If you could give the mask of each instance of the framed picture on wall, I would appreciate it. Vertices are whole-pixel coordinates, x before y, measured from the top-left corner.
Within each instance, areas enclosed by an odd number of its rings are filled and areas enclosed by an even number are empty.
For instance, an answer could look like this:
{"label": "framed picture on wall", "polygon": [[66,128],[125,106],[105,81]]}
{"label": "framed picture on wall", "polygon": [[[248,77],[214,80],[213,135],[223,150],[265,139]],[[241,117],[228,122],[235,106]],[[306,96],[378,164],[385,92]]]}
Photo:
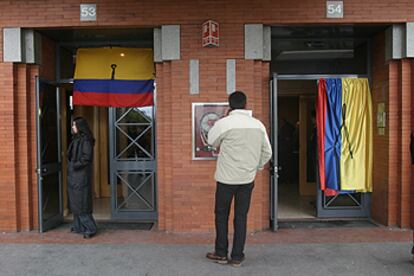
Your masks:
{"label": "framed picture on wall", "polygon": [[216,159],[218,155],[218,151],[215,150],[208,146],[207,139],[208,141],[208,133],[209,131],[216,121],[225,116],[229,108],[228,103],[223,102],[221,103],[192,103],[192,160],[212,160]]}

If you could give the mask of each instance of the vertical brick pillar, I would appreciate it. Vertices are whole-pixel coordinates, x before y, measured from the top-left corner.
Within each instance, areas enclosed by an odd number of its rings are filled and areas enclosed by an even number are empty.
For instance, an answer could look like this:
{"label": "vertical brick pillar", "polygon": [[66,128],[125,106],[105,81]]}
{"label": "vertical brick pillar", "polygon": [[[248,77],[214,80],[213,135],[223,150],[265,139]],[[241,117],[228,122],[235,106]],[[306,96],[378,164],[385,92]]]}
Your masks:
{"label": "vertical brick pillar", "polygon": [[[17,230],[19,231],[22,227],[26,229],[28,228],[27,218],[29,217],[30,194],[28,184],[28,160],[30,159],[28,145],[28,137],[29,127],[27,119],[28,114],[27,101],[27,66],[24,64],[14,65],[15,80],[14,105],[15,114],[14,112],[15,128],[15,152],[16,164],[15,168],[16,172],[15,182],[16,190],[16,196]],[[23,219],[24,216],[27,219]]]}
{"label": "vertical brick pillar", "polygon": [[389,92],[389,114],[388,118],[389,132],[389,168],[388,215],[387,225],[397,225],[403,228],[409,227],[413,223],[411,220],[412,216],[412,184],[413,180],[412,175],[412,170],[410,163],[409,147],[410,141],[410,132],[412,128],[412,93],[413,89],[412,68],[412,61],[406,59],[396,61],[391,61],[389,67],[389,77],[390,81]]}
{"label": "vertical brick pillar", "polygon": [[385,104],[385,110],[388,120],[389,110],[389,93],[390,81],[389,65],[384,63],[385,49],[385,36],[383,32],[375,37],[373,45],[375,45],[376,49],[373,53],[372,76],[372,85],[371,90],[372,94],[374,123],[373,130],[373,141],[374,145],[373,160],[373,186],[371,210],[372,218],[379,223],[386,225],[388,224],[388,211],[389,189],[388,173],[389,163],[389,126],[389,120],[386,124],[385,133],[384,135],[379,135],[375,117],[378,111],[378,104]]}
{"label": "vertical brick pillar", "polygon": [[15,80],[14,67],[13,63],[0,63],[0,85],[1,89],[0,100],[0,141],[1,139],[0,148],[1,155],[0,162],[0,229],[3,231],[17,231],[18,227],[17,214],[17,204],[16,195],[17,191],[16,186],[16,177],[17,173],[16,168],[16,161],[15,150],[16,146],[15,139],[16,128],[15,113],[15,93],[14,84]]}
{"label": "vertical brick pillar", "polygon": [[37,217],[37,203],[35,206],[34,202],[37,202],[37,180],[35,172],[36,164],[36,132],[35,128],[36,124],[35,119],[35,76],[37,73],[37,66],[31,65],[20,64],[15,66],[15,95],[14,108],[15,112],[14,116],[15,124],[15,140],[16,178],[15,180],[17,205],[16,209],[18,226],[16,230],[30,230],[34,228],[34,224]]}
{"label": "vertical brick pillar", "polygon": [[[192,102],[226,102],[228,97],[226,90],[226,59],[236,59],[236,88],[246,92],[248,99],[248,108],[253,109],[253,115],[268,124],[269,64],[261,61],[244,60],[244,26],[240,24],[222,24],[220,28],[220,48],[205,48],[201,46],[200,25],[182,25],[180,30],[181,36],[181,59],[158,64],[156,68],[157,92],[157,141],[159,229],[177,232],[214,232],[214,205],[215,185],[214,174],[216,161],[208,161],[192,160]],[[269,182],[268,171],[259,173],[255,183],[255,187],[248,222],[248,231],[259,230],[269,226]],[[189,63],[190,59],[199,59],[200,94],[196,95],[189,95]]]}
{"label": "vertical brick pillar", "polygon": [[158,198],[158,227],[162,230],[172,230],[173,212],[172,185],[172,154],[170,153],[172,145],[172,130],[171,126],[172,110],[172,93],[170,93],[171,85],[171,62],[168,62],[156,65],[156,81],[157,103],[156,134],[157,156],[157,190]]}
{"label": "vertical brick pillar", "polygon": [[29,148],[28,154],[32,157],[28,160],[28,164],[29,170],[28,175],[29,192],[31,196],[29,200],[31,215],[29,220],[30,226],[29,230],[38,229],[38,188],[37,175],[35,170],[37,167],[37,141],[36,118],[37,114],[36,105],[36,81],[35,77],[39,75],[39,67],[36,65],[29,65],[28,68],[27,75],[28,89],[27,93],[28,109],[28,119],[27,117],[29,128],[28,132],[29,138],[28,140]]}
{"label": "vertical brick pillar", "polygon": [[399,98],[398,94],[399,88],[399,66],[398,61],[392,61],[389,65],[389,107],[387,124],[389,127],[389,145],[388,149],[389,161],[388,176],[389,174],[388,183],[388,200],[387,204],[388,208],[388,216],[387,225],[397,225],[398,203],[400,176],[398,169],[399,156],[398,141],[399,137],[398,133],[399,129]]}
{"label": "vertical brick pillar", "polygon": [[0,63],[0,83],[2,88],[2,92],[0,96],[0,119],[2,123],[0,127],[0,135],[2,143],[0,143],[0,151],[2,154],[0,160],[0,231],[14,231],[31,230],[37,226],[37,184],[35,171],[36,163],[36,142],[35,119],[35,84],[34,77],[38,71],[36,66],[30,66],[22,64],[16,65],[9,63]]}
{"label": "vertical brick pillar", "polygon": [[412,180],[411,177],[411,166],[410,161],[411,161],[409,149],[410,145],[411,121],[411,100],[413,88],[412,89],[411,70],[411,60],[407,59],[403,59],[401,62],[401,80],[400,107],[401,121],[400,125],[401,127],[399,132],[400,136],[399,153],[400,160],[401,184],[399,199],[399,206],[400,210],[399,225],[404,228],[409,227],[410,225],[410,201]]}
{"label": "vertical brick pillar", "polygon": [[[414,66],[414,62],[412,59],[411,62],[411,133],[414,133],[414,94],[413,96],[414,90],[414,69],[413,71]],[[411,188],[410,196],[411,208],[411,228],[414,229],[414,183],[413,185],[414,179],[414,164],[410,163],[411,165],[411,180],[410,184]]]}

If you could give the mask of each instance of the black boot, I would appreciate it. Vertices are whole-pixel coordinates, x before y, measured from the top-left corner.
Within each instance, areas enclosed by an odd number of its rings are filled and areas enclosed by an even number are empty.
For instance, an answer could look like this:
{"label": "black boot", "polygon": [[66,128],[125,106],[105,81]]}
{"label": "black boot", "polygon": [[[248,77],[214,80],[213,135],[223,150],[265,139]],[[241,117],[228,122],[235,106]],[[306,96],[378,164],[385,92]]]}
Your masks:
{"label": "black boot", "polygon": [[81,233],[77,230],[76,229],[76,228],[72,226],[70,229],[70,232],[73,233]]}
{"label": "black boot", "polygon": [[88,239],[92,238],[95,234],[93,233],[84,233],[83,236],[84,239]]}

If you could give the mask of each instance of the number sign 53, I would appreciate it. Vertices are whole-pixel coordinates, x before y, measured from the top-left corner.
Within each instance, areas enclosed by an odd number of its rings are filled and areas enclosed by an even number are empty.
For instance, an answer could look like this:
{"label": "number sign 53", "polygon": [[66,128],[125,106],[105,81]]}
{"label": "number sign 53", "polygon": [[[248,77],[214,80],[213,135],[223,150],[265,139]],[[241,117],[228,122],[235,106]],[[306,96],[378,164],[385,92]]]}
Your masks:
{"label": "number sign 53", "polygon": [[97,12],[96,9],[96,4],[81,4],[80,7],[80,21],[96,21]]}

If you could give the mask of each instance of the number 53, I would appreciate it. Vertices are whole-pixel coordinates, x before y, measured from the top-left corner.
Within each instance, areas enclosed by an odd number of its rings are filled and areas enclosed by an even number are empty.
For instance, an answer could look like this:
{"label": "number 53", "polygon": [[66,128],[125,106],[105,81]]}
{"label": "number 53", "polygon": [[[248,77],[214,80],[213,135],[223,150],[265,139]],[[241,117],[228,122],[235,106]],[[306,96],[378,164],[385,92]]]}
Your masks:
{"label": "number 53", "polygon": [[81,7],[81,16],[84,17],[92,17],[96,16],[96,8],[94,7]]}

